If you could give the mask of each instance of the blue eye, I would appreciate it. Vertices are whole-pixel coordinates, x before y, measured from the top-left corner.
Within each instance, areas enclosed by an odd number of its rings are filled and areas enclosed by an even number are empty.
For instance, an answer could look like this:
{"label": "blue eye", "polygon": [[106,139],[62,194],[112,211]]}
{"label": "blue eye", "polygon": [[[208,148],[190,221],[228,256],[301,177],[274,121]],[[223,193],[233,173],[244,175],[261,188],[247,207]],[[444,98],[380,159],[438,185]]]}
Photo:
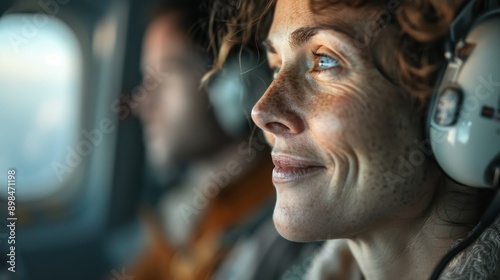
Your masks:
{"label": "blue eye", "polygon": [[316,53],[316,58],[314,62],[314,70],[326,70],[337,66],[340,65],[339,61],[331,57],[325,55],[317,54]]}

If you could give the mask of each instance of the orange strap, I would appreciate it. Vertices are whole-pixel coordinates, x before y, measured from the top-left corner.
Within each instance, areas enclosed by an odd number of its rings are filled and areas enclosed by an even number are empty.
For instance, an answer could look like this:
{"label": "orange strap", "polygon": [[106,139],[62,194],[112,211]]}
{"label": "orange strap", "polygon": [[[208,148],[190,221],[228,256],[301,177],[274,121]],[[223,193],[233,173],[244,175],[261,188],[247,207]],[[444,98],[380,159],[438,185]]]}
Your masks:
{"label": "orange strap", "polygon": [[142,215],[148,229],[153,237],[147,249],[136,264],[132,274],[139,280],[195,280],[210,279],[218,266],[228,253],[228,248],[221,248],[220,239],[223,233],[231,227],[236,225],[243,219],[248,218],[273,196],[274,190],[271,182],[272,164],[269,160],[256,170],[233,184],[224,188],[217,197],[213,198],[203,214],[204,215],[185,248],[174,248],[168,242],[159,220],[152,211],[147,211]]}

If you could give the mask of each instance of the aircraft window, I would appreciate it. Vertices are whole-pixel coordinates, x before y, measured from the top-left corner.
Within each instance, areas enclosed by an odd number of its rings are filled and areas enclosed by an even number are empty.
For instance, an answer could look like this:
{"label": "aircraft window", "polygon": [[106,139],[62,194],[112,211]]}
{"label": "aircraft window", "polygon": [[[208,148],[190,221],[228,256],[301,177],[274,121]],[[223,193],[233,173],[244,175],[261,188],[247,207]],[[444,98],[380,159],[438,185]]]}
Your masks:
{"label": "aircraft window", "polygon": [[[0,18],[0,126],[1,130],[0,143],[0,166],[1,178],[6,178],[8,169],[16,169],[16,200],[31,201],[50,197],[61,190],[82,168],[82,157],[78,150],[85,151],[86,147],[78,147],[80,124],[83,77],[83,59],[80,44],[72,29],[59,19],[39,14],[8,14]],[[7,179],[0,183],[1,190],[0,196],[5,198],[7,194],[6,188]]]}

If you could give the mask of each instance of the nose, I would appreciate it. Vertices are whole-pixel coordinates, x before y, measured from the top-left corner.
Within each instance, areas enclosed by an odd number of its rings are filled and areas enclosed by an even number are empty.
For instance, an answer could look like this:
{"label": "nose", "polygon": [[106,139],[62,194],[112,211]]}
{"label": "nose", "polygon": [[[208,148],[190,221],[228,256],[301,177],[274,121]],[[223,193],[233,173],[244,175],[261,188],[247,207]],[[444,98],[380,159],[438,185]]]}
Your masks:
{"label": "nose", "polygon": [[305,128],[305,122],[300,113],[299,105],[293,97],[294,94],[286,93],[291,87],[281,86],[283,84],[275,80],[252,109],[252,118],[258,127],[259,127],[266,132],[273,134],[275,136],[289,136],[303,132]]}

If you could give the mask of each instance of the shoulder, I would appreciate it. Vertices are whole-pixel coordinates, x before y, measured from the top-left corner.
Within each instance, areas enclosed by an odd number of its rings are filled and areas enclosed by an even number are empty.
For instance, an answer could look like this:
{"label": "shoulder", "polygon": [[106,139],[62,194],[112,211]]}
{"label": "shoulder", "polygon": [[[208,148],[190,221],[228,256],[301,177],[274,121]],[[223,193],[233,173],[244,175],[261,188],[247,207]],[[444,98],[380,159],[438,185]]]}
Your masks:
{"label": "shoulder", "polygon": [[468,248],[457,256],[448,266],[440,279],[444,280],[451,279],[500,279],[500,217],[498,217],[495,223],[494,223],[482,233],[480,237]]}

